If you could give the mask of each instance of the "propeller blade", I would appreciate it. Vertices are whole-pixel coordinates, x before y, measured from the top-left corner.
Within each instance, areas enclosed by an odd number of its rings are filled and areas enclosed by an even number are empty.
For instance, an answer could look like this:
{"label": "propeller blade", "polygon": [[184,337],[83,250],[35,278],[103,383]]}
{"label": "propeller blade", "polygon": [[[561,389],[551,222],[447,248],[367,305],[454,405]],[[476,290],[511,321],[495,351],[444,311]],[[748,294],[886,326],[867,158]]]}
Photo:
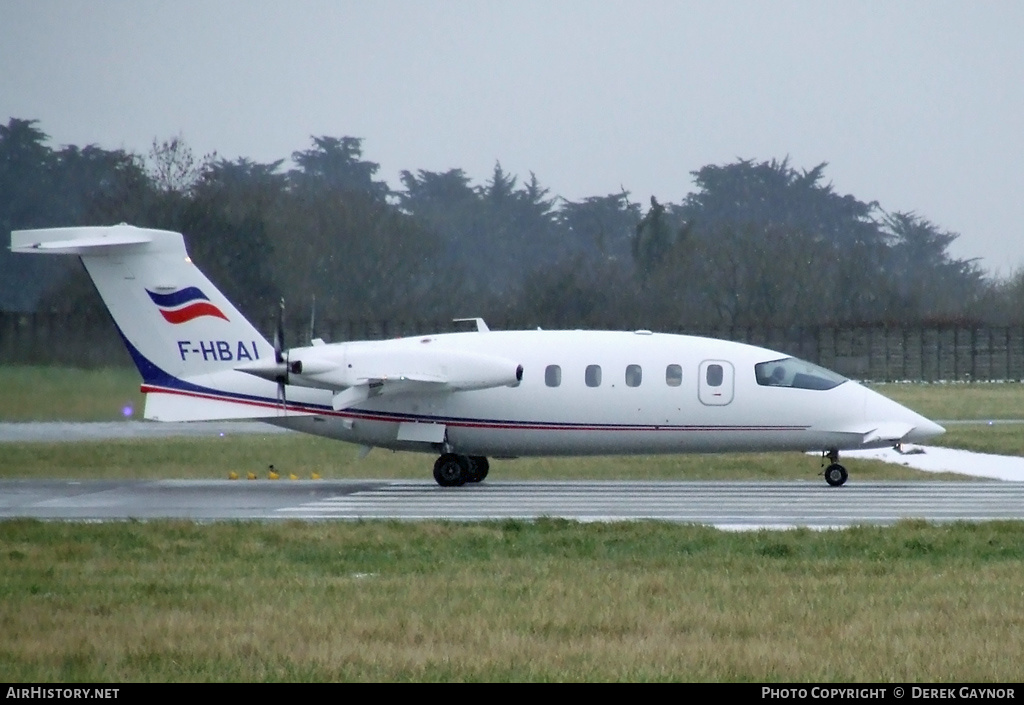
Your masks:
{"label": "propeller blade", "polygon": [[274,338],[274,349],[276,362],[281,363],[285,361],[284,354],[285,347],[284,334],[284,319],[285,303],[283,297],[279,304],[278,320]]}
{"label": "propeller blade", "polygon": [[283,409],[287,410],[286,388],[287,378],[286,373],[277,377],[278,387],[278,398],[280,399]]}

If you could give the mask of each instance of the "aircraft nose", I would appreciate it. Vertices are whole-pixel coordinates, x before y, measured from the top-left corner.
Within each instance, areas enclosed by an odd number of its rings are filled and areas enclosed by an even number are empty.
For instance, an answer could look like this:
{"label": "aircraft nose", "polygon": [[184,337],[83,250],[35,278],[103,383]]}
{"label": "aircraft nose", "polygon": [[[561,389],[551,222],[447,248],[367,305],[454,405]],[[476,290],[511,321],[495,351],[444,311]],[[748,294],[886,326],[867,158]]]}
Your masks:
{"label": "aircraft nose", "polygon": [[892,426],[887,429],[894,436],[901,436],[901,442],[920,443],[946,432],[944,428],[916,412],[873,390],[865,390],[865,420],[872,423],[878,423],[881,427]]}

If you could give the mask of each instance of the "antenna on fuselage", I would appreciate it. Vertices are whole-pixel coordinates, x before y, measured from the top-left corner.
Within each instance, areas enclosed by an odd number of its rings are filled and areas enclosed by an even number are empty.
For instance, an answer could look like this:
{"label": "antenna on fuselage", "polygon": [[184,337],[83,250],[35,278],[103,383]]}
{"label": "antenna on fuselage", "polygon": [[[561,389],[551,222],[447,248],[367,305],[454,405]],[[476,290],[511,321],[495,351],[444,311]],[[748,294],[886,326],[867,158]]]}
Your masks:
{"label": "antenna on fuselage", "polygon": [[489,332],[489,328],[482,317],[471,317],[469,318],[459,318],[453,319],[453,323],[463,323],[470,322],[475,323],[477,332]]}

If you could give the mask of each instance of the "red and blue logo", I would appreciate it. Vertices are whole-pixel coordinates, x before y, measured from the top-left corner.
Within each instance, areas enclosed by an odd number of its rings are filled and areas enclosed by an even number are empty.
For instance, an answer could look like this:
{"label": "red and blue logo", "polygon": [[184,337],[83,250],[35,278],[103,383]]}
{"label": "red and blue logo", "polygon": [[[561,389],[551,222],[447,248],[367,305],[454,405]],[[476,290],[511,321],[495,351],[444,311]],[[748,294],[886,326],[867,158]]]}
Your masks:
{"label": "red and blue logo", "polygon": [[212,316],[228,321],[227,317],[218,307],[211,303],[208,297],[199,289],[195,287],[188,287],[165,295],[146,290],[149,296],[159,309],[164,319],[173,324],[181,324],[205,316]]}

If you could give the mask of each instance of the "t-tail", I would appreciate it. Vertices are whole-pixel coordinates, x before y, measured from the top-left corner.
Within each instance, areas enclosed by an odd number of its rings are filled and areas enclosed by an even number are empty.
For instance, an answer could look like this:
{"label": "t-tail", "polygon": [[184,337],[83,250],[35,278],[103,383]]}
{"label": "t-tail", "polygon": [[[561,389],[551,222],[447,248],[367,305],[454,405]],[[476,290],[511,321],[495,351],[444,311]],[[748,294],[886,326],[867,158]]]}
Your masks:
{"label": "t-tail", "polygon": [[169,421],[272,417],[282,412],[275,400],[276,384],[234,370],[241,365],[274,358],[274,348],[189,259],[181,233],[122,225],[108,227],[82,227],[13,231],[10,239],[12,252],[43,254],[70,254],[80,256],[143,378],[142,391],[147,393],[145,418]]}

